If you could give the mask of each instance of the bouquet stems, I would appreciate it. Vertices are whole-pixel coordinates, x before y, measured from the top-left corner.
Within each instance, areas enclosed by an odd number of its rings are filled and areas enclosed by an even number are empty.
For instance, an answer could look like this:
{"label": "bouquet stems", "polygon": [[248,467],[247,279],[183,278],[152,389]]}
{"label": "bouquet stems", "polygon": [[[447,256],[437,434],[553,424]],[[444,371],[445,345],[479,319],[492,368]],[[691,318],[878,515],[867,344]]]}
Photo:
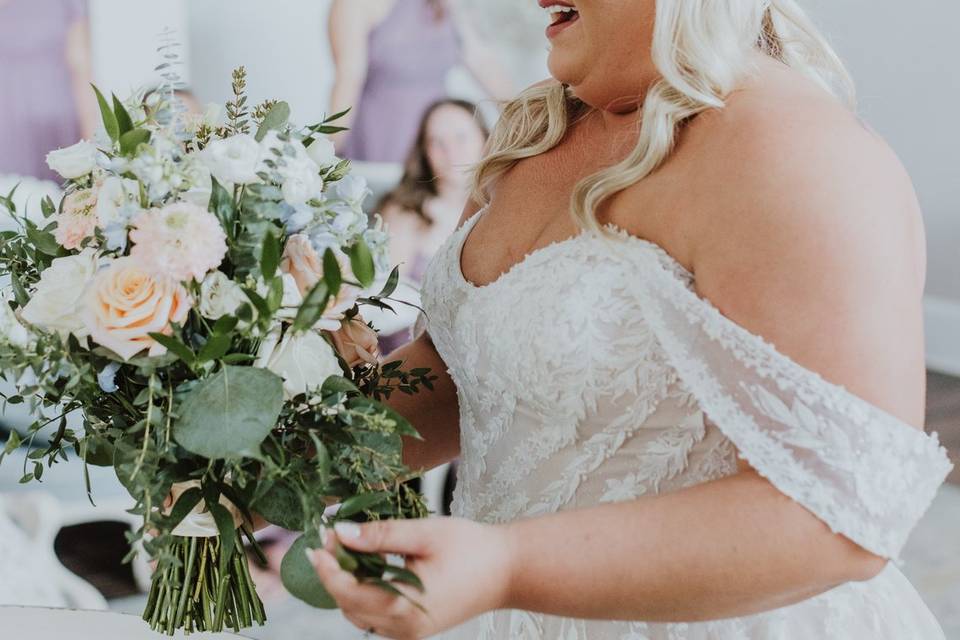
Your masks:
{"label": "bouquet stems", "polygon": [[[229,627],[238,632],[255,624],[262,625],[266,619],[263,605],[249,572],[240,528],[231,539],[225,540],[219,537],[176,537],[172,550],[178,561],[154,573],[143,617],[154,631],[172,635],[178,630],[186,632],[220,632]],[[229,549],[224,545],[233,545],[233,552],[225,570],[221,571],[221,556]]]}

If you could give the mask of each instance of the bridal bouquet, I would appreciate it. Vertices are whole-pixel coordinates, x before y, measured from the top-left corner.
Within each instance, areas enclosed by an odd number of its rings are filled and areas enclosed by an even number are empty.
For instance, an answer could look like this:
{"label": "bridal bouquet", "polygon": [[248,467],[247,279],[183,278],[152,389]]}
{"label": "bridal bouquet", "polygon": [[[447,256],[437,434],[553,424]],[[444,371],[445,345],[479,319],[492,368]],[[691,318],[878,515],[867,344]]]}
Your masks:
{"label": "bridal bouquet", "polygon": [[[401,436],[418,436],[407,421],[380,402],[394,392],[413,393],[432,386],[428,370],[403,371],[399,362],[380,364],[375,331],[359,315],[360,305],[386,306],[399,275],[386,264],[387,236],[379,220],[371,227],[360,205],[369,190],[334,153],[326,135],[335,131],[338,114],[310,127],[293,126],[287,103],[270,101],[248,109],[243,68],[233,72],[233,97],[223,113],[187,114],[168,84],[123,101],[97,92],[105,132],[100,143],[85,142],[51,153],[47,163],[65,178],[65,196],[58,205],[46,198],[40,224],[16,213],[12,192],[0,202],[20,228],[0,234],[0,273],[10,281],[0,305],[0,371],[18,390],[6,403],[29,403],[37,418],[24,439],[14,433],[2,453],[29,446],[22,481],[41,480],[45,470],[74,454],[86,465],[110,466],[134,499],[144,525],[130,536],[131,556],[141,547],[157,562],[144,619],[161,632],[237,630],[264,621],[264,611],[247,568],[246,547],[259,554],[252,530],[253,512],[279,526],[305,532],[282,562],[282,579],[290,592],[318,607],[334,607],[303,553],[334,520],[423,517],[426,510],[421,496],[402,482],[409,473],[401,461]],[[419,585],[417,576],[378,557],[339,549],[340,561],[360,578],[392,591],[396,582]],[[68,415],[82,415],[82,431],[69,428]]]}

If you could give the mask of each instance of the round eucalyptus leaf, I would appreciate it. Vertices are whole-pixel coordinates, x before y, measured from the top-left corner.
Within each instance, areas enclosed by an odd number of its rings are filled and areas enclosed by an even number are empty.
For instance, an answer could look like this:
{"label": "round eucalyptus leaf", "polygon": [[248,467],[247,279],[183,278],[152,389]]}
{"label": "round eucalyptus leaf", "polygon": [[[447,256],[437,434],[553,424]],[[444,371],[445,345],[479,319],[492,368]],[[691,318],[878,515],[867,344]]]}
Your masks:
{"label": "round eucalyptus leaf", "polygon": [[281,578],[284,586],[290,594],[314,607],[324,609],[337,609],[336,602],[324,587],[306,553],[309,548],[306,536],[301,536],[293,544],[282,560],[281,567]]}
{"label": "round eucalyptus leaf", "polygon": [[282,379],[268,370],[251,367],[225,366],[219,373],[198,383],[183,399],[179,412],[180,416],[174,427],[174,436],[178,443],[190,452],[212,459],[229,458],[252,454],[276,425],[283,403]]}
{"label": "round eucalyptus leaf", "polygon": [[304,517],[302,505],[299,497],[296,492],[287,485],[281,482],[277,482],[250,506],[268,522],[289,530],[302,530],[304,525]]}

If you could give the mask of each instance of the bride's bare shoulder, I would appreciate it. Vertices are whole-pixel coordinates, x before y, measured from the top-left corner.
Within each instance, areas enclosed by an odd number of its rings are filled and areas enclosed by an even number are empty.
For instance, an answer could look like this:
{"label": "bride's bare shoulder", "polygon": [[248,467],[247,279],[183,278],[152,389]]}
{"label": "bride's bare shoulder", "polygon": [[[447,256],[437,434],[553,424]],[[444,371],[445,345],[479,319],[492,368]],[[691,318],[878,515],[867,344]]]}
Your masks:
{"label": "bride's bare shoulder", "polygon": [[692,256],[699,292],[751,331],[769,337],[794,358],[911,422],[921,424],[923,354],[920,304],[925,276],[925,244],[920,210],[909,176],[891,149],[847,108],[819,90],[799,83],[774,83],[732,95],[726,110],[708,114],[690,127],[683,145],[695,144],[696,153],[689,153],[693,198],[698,200]]}

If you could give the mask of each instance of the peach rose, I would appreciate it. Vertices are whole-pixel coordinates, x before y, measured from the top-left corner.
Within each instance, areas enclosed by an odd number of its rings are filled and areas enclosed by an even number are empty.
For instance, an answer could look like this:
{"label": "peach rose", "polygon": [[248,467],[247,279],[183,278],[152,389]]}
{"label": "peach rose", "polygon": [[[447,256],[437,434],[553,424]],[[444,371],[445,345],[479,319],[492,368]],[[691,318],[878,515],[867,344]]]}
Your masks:
{"label": "peach rose", "polygon": [[336,349],[340,356],[352,368],[365,364],[377,366],[380,360],[380,353],[377,333],[366,324],[358,315],[350,320],[345,320],[341,322],[340,328],[330,334]]}
{"label": "peach rose", "polygon": [[[323,277],[323,269],[322,258],[306,235],[296,234],[288,237],[281,264],[281,271],[290,274],[294,279],[300,292],[304,297]],[[322,319],[317,323],[317,328],[330,331],[338,331],[343,314],[354,305],[360,294],[358,288],[348,285],[343,285],[335,298],[330,300]],[[345,260],[340,260],[340,266],[345,277],[351,277],[349,265]]]}
{"label": "peach rose", "polygon": [[127,360],[147,349],[150,356],[163,355],[167,350],[150,337],[150,333],[171,333],[171,322],[182,323],[186,318],[193,301],[184,287],[170,277],[157,275],[142,267],[138,261],[128,256],[116,260],[108,267],[99,272],[85,293],[83,319],[92,339]]}
{"label": "peach rose", "polygon": [[307,236],[302,234],[296,234],[289,237],[286,243],[280,270],[293,276],[302,296],[310,291],[323,276],[322,258],[318,255]]}
{"label": "peach rose", "polygon": [[85,239],[93,236],[99,220],[96,213],[97,195],[95,189],[85,189],[70,194],[65,197],[62,211],[57,217],[58,225],[54,233],[56,241],[64,248],[70,250],[78,250]]}

